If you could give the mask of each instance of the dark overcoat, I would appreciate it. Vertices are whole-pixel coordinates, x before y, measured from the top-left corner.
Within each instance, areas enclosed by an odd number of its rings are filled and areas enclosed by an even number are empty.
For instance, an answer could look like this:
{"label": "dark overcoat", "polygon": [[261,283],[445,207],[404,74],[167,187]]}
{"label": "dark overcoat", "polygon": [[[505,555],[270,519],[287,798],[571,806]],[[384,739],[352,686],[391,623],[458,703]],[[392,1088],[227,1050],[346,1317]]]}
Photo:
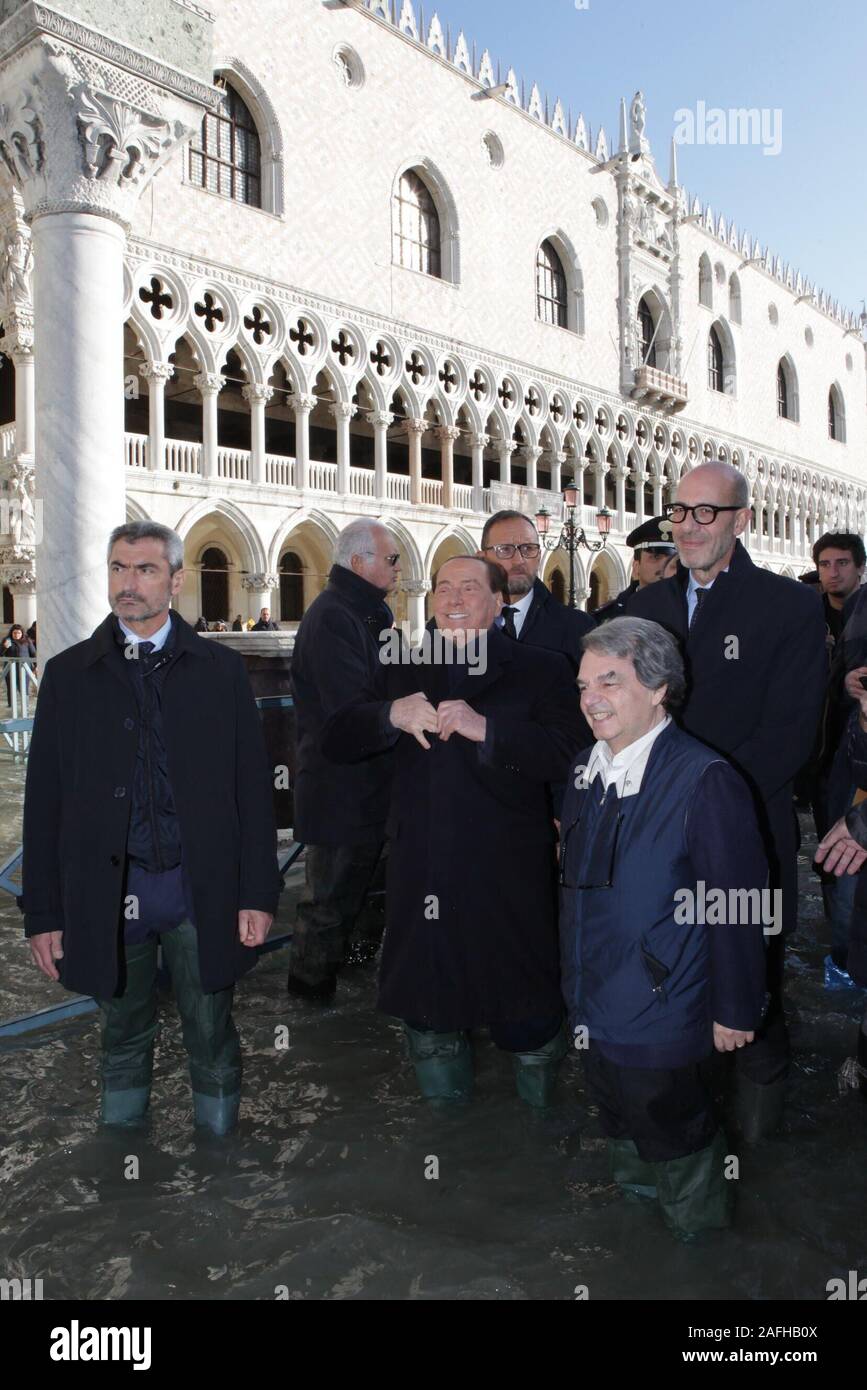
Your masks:
{"label": "dark overcoat", "polygon": [[494,629],[489,632],[485,674],[468,674],[451,690],[441,665],[389,667],[389,694],[394,698],[422,689],[435,706],[443,699],[463,699],[488,721],[483,745],[454,734],[445,743],[433,734],[427,751],[409,734],[399,734],[388,723],[389,704],[351,705],[332,720],[324,736],[326,750],[336,758],[362,758],[396,741],[396,765],[388,825],[389,840],[387,922],[381,965],[379,1005],[385,1012],[439,1031],[555,1016],[561,1009],[557,931],[555,835],[546,783],[564,780],[580,742],[573,673],[561,655],[530,647]]}
{"label": "dark overcoat", "polygon": [[341,766],[325,754],[320,736],[328,719],[348,701],[384,700],[386,696],[385,668],[380,659],[380,634],[392,627],[393,617],[384,600],[384,593],[350,570],[335,564],[330,572],[328,585],[307,610],[298,629],[293,653],[292,674],[296,729],[296,781],[294,789],[295,839],[305,844],[334,846],[371,844],[383,841],[393,760],[388,749],[352,766]]}
{"label": "dark overcoat", "polygon": [[[847,965],[847,969],[857,985],[867,989],[867,865],[858,873],[851,923]],[[843,743],[849,778],[856,787],[867,791],[867,734],[860,728],[858,708],[852,712]],[[861,800],[847,811],[845,819],[850,834],[862,848],[867,848],[867,800]]]}
{"label": "dark overcoat", "polygon": [[627,615],[657,621],[677,637],[684,653],[687,682],[686,701],[678,717],[683,728],[712,748],[727,755],[752,788],[773,886],[783,888],[783,931],[795,927],[797,899],[796,866],[797,828],[793,806],[793,779],[809,757],[825,694],[827,670],[824,615],[820,600],[807,586],[758,568],[738,540],[728,571],[718,574],[691,633],[688,629],[687,589],[688,571],[679,564],[676,576],[641,588],[627,602]]}
{"label": "dark overcoat", "polygon": [[582,658],[581,638],[595,627],[594,619],[584,611],[567,607],[554,597],[542,581],[536,578],[533,588],[533,598],[521,629],[518,640],[527,645],[561,653],[568,659],[576,675]]}
{"label": "dark overcoat", "polygon": [[[63,958],[58,961],[61,982],[69,989],[103,998],[113,996],[119,980],[119,941],[122,936],[125,853],[139,735],[139,711],[130,670],[115,637],[111,614],[90,637],[47,661],[41,680],[27,769],[23,838],[23,903],[26,935],[63,931]],[[240,654],[200,637],[175,612],[171,614],[177,658],[167,670],[162,690],[162,719],[169,773],[195,912],[202,984],[209,993],[229,986],[256,962],[256,952],[238,941],[238,911],[243,908],[275,913],[280,890],[270,772],[257,710]]]}

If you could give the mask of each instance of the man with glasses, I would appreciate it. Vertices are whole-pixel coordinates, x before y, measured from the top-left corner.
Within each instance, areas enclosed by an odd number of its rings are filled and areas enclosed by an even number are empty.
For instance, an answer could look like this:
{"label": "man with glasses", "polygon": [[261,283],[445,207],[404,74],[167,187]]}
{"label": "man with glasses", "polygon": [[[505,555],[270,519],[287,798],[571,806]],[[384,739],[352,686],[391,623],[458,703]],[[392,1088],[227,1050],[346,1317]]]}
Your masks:
{"label": "man with glasses", "polygon": [[533,646],[560,652],[567,657],[576,673],[581,660],[581,637],[595,626],[593,619],[583,611],[566,607],[556,600],[538,576],[542,551],[534,522],[518,511],[500,510],[488,520],[483,531],[479,554],[500,564],[506,572],[509,589],[509,602],[504,605],[499,625],[508,636]]}
{"label": "man with glasses", "polygon": [[564,996],[577,1043],[585,1057],[585,1080],[608,1140],[614,1180],[632,1197],[658,1198],[665,1221],[676,1237],[686,1240],[729,1223],[733,1184],[725,1179],[727,1144],[714,1113],[708,1072],[713,1050],[749,1053],[765,1002],[761,893],[767,870],[749,789],[729,763],[677,727],[670,716],[685,692],[683,661],[672,636],[655,623],[628,617],[607,622],[585,638],[579,681],[582,708],[597,741],[582,754],[563,801],[560,862],[560,925]]}
{"label": "man with glasses", "polygon": [[627,604],[627,614],[658,621],[682,641],[686,660],[687,690],[681,718],[682,727],[711,747],[726,754],[751,785],[770,870],[770,888],[780,890],[781,911],[767,949],[769,1008],[755,1044],[739,1055],[735,1115],[745,1137],[752,1142],[775,1130],[781,1120],[789,1051],[782,996],[784,936],[796,927],[798,831],[793,806],[793,780],[809,755],[826,688],[825,627],[821,602],[807,587],[754,565],[740,539],[751,519],[747,478],[731,465],[717,462],[699,466],[681,477],[675,502],[666,507],[680,561],[677,575],[634,594]]}
{"label": "man with glasses", "polygon": [[296,780],[294,790],[294,836],[305,845],[306,887],[298,905],[287,986],[290,993],[315,1002],[329,1003],[335,995],[338,969],[344,964],[352,931],[365,903],[382,851],[392,769],[390,749],[348,765],[337,765],[322,753],[321,734],[326,721],[348,698],[385,699],[385,668],[380,659],[380,637],[393,627],[393,617],[385,598],[395,590],[400,572],[400,556],[393,534],[380,523],[363,518],[347,525],[337,540],[327,586],[301,618],[291,663],[296,722]]}

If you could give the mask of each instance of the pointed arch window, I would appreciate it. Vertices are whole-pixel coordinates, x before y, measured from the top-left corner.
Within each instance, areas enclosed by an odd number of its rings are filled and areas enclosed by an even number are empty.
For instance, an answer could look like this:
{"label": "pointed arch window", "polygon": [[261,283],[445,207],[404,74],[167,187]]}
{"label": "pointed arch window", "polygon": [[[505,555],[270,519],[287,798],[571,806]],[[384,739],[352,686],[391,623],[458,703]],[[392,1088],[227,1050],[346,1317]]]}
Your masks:
{"label": "pointed arch window", "polygon": [[708,383],[709,389],[719,392],[724,392],[724,357],[722,345],[719,335],[715,327],[711,327],[709,331],[707,349],[708,373]]}
{"label": "pointed arch window", "polygon": [[560,258],[551,241],[542,242],[537,252],[536,263],[536,308],[537,318],[543,322],[564,328],[568,327],[567,279]]}
{"label": "pointed arch window", "polygon": [[729,317],[733,323],[740,324],[742,321],[742,311],[740,283],[736,274],[732,273],[729,283]]}
{"label": "pointed arch window", "polygon": [[638,305],[637,314],[638,366],[656,367],[655,327],[652,313],[646,300],[643,296]]}
{"label": "pointed arch window", "polygon": [[401,175],[393,198],[393,257],[396,264],[438,278],[442,278],[441,229],[439,216],[431,192],[416,172],[409,170]]}
{"label": "pointed arch window", "polygon": [[777,410],[779,418],[790,418],[789,409],[789,394],[787,377],[783,363],[779,362],[777,372]]}
{"label": "pointed arch window", "polygon": [[842,395],[836,386],[832,386],[829,391],[828,400],[828,433],[830,439],[840,442],[845,442],[845,414]]}
{"label": "pointed arch window", "polygon": [[713,303],[713,292],[711,264],[707,255],[703,254],[699,261],[699,303],[712,309]]}
{"label": "pointed arch window", "polygon": [[224,88],[217,111],[206,113],[198,134],[191,143],[189,154],[189,173],[191,181],[199,186],[238,202],[258,208],[262,207],[261,186],[261,145],[255,121],[247,105],[233,87],[217,78],[218,86],[222,81]]}

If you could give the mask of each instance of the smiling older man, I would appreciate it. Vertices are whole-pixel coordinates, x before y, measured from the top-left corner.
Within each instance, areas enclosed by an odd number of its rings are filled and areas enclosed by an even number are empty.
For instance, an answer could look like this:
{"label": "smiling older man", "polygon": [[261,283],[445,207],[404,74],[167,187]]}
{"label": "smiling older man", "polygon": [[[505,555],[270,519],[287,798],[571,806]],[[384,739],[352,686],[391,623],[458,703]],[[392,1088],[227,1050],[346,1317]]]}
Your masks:
{"label": "smiling older man", "polygon": [[513,1054],[519,1094],[531,1105],[547,1105],[564,1050],[557,942],[555,834],[547,783],[562,780],[579,745],[577,700],[570,667],[563,656],[519,644],[494,627],[507,581],[498,565],[476,557],[457,557],[444,562],[434,577],[434,637],[426,664],[407,661],[389,668],[388,703],[351,701],[323,731],[323,750],[334,760],[366,759],[396,744],[396,766],[388,826],[391,849],[388,866],[387,921],[380,976],[380,1008],[404,1020],[411,1054],[422,1093],[430,1099],[467,1098],[473,1083],[468,1029],[488,1027],[497,1046]]}
{"label": "smiling older man", "polygon": [[670,716],[684,691],[683,663],[672,636],[652,622],[620,617],[585,637],[579,679],[582,709],[598,740],[582,757],[564,797],[561,828],[561,946],[565,999],[578,1046],[586,1047],[586,1080],[609,1142],[614,1178],[628,1193],[658,1198],[669,1229],[682,1238],[728,1224],[730,1201],[723,1165],[727,1147],[714,1115],[706,1068],[713,1051],[747,1050],[760,1023],[764,1003],[763,897],[767,868],[748,787],[728,762],[679,729]]}

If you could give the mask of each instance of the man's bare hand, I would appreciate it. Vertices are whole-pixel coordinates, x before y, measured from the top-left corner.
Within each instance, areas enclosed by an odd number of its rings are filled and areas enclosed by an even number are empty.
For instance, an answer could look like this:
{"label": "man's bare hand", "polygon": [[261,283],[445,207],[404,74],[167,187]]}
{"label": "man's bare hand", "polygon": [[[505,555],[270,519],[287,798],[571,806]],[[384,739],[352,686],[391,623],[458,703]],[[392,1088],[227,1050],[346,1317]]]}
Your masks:
{"label": "man's bare hand", "polygon": [[860,676],[867,676],[867,666],[860,666],[847,673],[844,682],[844,688],[847,694],[854,700],[860,701],[867,693],[860,684]]}
{"label": "man's bare hand", "polygon": [[845,818],[840,818],[828,832],[819,844],[815,856],[815,862],[823,866],[826,872],[832,872],[839,877],[847,873],[853,875],[859,871],[867,858],[867,850],[863,849],[851,835],[847,828]]}
{"label": "man's bare hand", "polygon": [[486,718],[475,711],[463,700],[442,701],[438,707],[438,731],[441,739],[446,742],[455,732],[473,742],[483,742],[486,734]]}
{"label": "man's bare hand", "polygon": [[438,732],[437,712],[422,691],[394,701],[391,706],[389,718],[392,725],[401,731],[410,733],[423,748],[430,749],[430,744],[424,736],[425,732]]}
{"label": "man's bare hand", "polygon": [[241,909],[238,914],[238,931],[239,939],[242,945],[253,948],[263,944],[269,932],[273,919],[272,914],[252,909]]}
{"label": "man's bare hand", "polygon": [[63,932],[56,931],[33,935],[29,939],[31,958],[40,970],[49,978],[55,981],[59,980],[59,972],[54,964],[55,960],[63,958],[64,953],[62,946]]}
{"label": "man's bare hand", "polygon": [[714,1045],[717,1051],[732,1051],[742,1047],[754,1040],[754,1031],[744,1031],[728,1028],[723,1025],[714,1022],[713,1029]]}

